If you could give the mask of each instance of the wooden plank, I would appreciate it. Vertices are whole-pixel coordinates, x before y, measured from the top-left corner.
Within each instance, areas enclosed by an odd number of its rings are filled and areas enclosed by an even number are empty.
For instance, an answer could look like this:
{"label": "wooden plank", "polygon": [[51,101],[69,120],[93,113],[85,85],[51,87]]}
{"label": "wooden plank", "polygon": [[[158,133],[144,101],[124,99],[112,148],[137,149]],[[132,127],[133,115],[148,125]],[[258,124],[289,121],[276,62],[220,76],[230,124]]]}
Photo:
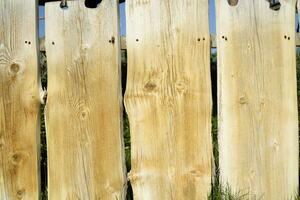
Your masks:
{"label": "wooden plank", "polygon": [[68,9],[61,9],[58,2],[46,3],[46,46],[48,62],[48,96],[46,108],[46,121],[48,150],[49,200],[66,199],[125,199],[126,183],[122,133],[122,104],[120,72],[120,63],[118,13],[118,0],[103,0],[100,6],[94,10],[85,8],[83,0],[79,1],[68,2]]}
{"label": "wooden plank", "polygon": [[206,199],[211,187],[211,177],[212,147],[210,134],[211,130],[211,104],[210,59],[210,40],[208,20],[208,0],[159,0],[155,1],[145,0],[129,0],[126,2],[127,24],[128,78],[125,99],[126,109],[130,118],[132,154],[132,170],[130,174],[130,178],[134,193],[135,199],[155,199],[159,200],[174,199]]}
{"label": "wooden plank", "polygon": [[16,1],[6,0],[1,0],[0,3],[0,199],[5,200],[16,199],[37,200],[39,195],[39,169],[38,165],[39,159],[38,151],[39,143],[39,95],[38,64],[38,56],[36,8],[36,0],[20,0]]}
{"label": "wooden plank", "polygon": [[270,199],[274,200],[291,199],[296,193],[298,189],[298,127],[297,110],[295,40],[295,0],[287,1],[281,1],[281,7],[279,11],[270,10],[268,1],[239,1],[236,7],[228,5],[227,1],[217,0],[216,4],[217,10],[217,24],[218,64],[219,72],[218,76],[219,102],[219,138],[221,179],[224,184],[229,184],[235,192],[248,193],[250,199]]}

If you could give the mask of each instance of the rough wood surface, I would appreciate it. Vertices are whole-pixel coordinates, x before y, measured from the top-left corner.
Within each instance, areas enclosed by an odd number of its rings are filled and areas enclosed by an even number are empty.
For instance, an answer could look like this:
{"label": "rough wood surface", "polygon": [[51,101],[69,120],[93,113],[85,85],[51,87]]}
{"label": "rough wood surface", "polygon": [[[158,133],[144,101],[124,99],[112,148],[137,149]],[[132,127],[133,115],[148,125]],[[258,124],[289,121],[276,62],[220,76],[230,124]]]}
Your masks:
{"label": "rough wood surface", "polygon": [[[211,44],[211,48],[217,48],[216,42],[216,38],[215,34],[211,34],[210,36]],[[126,38],[127,37],[123,36],[121,38],[121,47],[120,45],[121,50],[125,50],[127,49]],[[45,51],[45,47],[44,42],[45,38],[40,38],[40,51],[43,52]],[[296,47],[300,47],[300,36],[298,32],[296,35]]]}
{"label": "rough wood surface", "polygon": [[39,172],[38,164],[39,132],[39,92],[38,69],[38,60],[36,10],[36,0],[20,0],[16,1],[6,0],[0,0],[0,200],[20,199],[29,200],[37,200],[39,193],[39,180],[38,176]]}
{"label": "rough wood surface", "polygon": [[211,130],[211,103],[210,62],[210,40],[208,20],[208,0],[158,0],[154,1],[148,0],[128,0],[126,3],[127,23],[128,80],[125,98],[126,109],[129,116],[131,130],[132,160],[132,169],[130,177],[135,199],[142,200],[191,199],[206,199],[211,187],[211,163],[212,147],[210,134]]}
{"label": "rough wood surface", "polygon": [[80,1],[68,2],[68,9],[61,9],[58,2],[46,3],[46,47],[48,62],[48,96],[46,108],[46,121],[48,150],[49,200],[67,199],[71,200],[78,199],[98,199],[109,200],[124,199],[126,187],[121,120],[122,116],[121,102],[122,103],[120,76],[120,47],[118,19],[118,0],[103,0],[100,6],[95,9],[88,9],[84,7],[84,2]]}
{"label": "rough wood surface", "polygon": [[279,11],[270,10],[268,1],[254,1],[240,0],[236,6],[229,6],[226,0],[217,0],[216,4],[217,10],[217,31],[219,79],[218,85],[219,93],[219,136],[221,179],[224,184],[228,183],[235,192],[248,193],[252,199],[268,199],[276,200],[289,199],[296,194],[298,187],[298,134],[295,49],[295,0],[281,1],[281,7]]}

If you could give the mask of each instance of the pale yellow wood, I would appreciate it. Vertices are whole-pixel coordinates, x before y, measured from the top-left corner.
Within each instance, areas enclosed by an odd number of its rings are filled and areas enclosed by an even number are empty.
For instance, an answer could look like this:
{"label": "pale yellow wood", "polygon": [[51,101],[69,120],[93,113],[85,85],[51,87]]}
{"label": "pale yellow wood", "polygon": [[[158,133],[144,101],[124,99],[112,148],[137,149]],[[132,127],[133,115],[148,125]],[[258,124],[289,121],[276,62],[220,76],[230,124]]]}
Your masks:
{"label": "pale yellow wood", "polygon": [[34,0],[0,0],[0,200],[7,200],[21,199],[28,200],[37,200],[39,196],[39,154],[38,150],[39,146],[39,91],[38,68],[37,26],[37,22],[36,18],[37,12],[37,2]]}
{"label": "pale yellow wood", "polygon": [[[121,50],[126,50],[127,46],[126,48],[126,37],[122,36],[120,39],[120,46]],[[40,38],[40,51],[43,52],[45,51],[45,38]]]}
{"label": "pale yellow wood", "polygon": [[61,9],[58,2],[46,3],[46,46],[48,62],[48,96],[46,108],[46,119],[48,151],[49,200],[56,200],[64,199],[73,200],[99,199],[107,200],[125,199],[126,186],[121,120],[122,118],[122,110],[121,106],[122,100],[120,78],[120,47],[118,19],[118,0],[103,0],[97,9],[85,9],[84,0],[79,1],[68,2],[68,9]]}
{"label": "pale yellow wood", "polygon": [[[124,37],[121,37],[121,50],[126,50],[127,48],[126,41],[126,37],[122,36]],[[216,40],[214,39],[216,39],[214,34],[211,34],[211,48],[217,48],[216,44]],[[40,51],[44,52],[45,51],[44,38],[41,38],[40,41]],[[296,36],[296,47],[300,47],[300,39],[299,32]]]}
{"label": "pale yellow wood", "polygon": [[217,38],[218,54],[219,124],[219,139],[221,179],[224,185],[228,183],[234,192],[247,193],[249,198],[257,199],[278,200],[289,199],[297,192],[298,186],[298,134],[295,49],[295,0],[281,1],[281,7],[279,11],[270,10],[268,1],[258,1],[239,0],[237,6],[231,6],[224,0],[216,0],[217,12]]}
{"label": "pale yellow wood", "polygon": [[130,178],[133,188],[135,200],[199,199],[205,199],[210,192],[211,184],[211,162],[212,148],[210,132],[211,128],[211,103],[210,60],[210,40],[208,20],[208,0],[127,0],[126,3],[127,23],[128,78],[125,99],[126,109],[129,115],[131,131],[132,161],[132,170],[130,174]]}

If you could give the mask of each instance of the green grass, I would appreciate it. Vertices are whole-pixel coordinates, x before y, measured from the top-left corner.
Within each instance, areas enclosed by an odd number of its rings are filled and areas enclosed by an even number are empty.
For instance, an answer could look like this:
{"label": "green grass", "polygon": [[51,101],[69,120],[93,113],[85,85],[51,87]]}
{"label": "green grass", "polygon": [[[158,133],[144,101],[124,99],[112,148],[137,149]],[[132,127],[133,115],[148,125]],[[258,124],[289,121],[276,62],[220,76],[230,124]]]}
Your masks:
{"label": "green grass", "polygon": [[208,198],[208,200],[244,200],[248,199],[249,195],[247,193],[237,192],[239,193],[234,193],[229,186],[225,186],[225,187],[218,185],[216,185],[212,187],[212,192]]}

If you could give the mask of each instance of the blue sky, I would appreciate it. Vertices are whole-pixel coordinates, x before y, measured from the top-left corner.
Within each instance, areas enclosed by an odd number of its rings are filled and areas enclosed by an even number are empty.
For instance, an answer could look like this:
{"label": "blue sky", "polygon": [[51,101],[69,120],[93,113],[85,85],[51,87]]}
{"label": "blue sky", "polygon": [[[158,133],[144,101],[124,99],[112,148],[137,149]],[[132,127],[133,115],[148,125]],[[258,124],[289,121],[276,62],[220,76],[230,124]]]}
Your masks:
{"label": "blue sky", "polygon": [[[210,8],[209,7],[210,23],[210,29],[211,33],[215,33],[216,32],[215,17],[215,4],[214,0],[209,0]],[[126,27],[125,8],[125,3],[121,3],[123,4],[120,4],[120,18],[121,16],[120,22],[120,26],[121,34],[122,36],[126,35]],[[39,33],[40,37],[44,37],[45,35],[45,24],[44,20],[40,20]],[[42,6],[39,7],[39,12],[40,18],[43,17],[44,17],[44,7]]]}

